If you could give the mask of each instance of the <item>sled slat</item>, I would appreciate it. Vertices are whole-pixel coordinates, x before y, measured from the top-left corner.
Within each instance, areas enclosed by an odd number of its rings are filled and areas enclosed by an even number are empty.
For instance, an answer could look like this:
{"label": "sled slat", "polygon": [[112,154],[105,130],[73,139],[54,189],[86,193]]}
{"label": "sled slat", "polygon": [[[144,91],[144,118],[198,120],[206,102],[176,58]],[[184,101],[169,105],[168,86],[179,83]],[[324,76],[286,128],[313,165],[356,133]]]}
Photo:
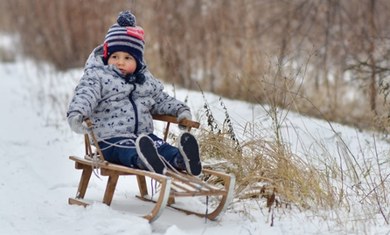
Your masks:
{"label": "sled slat", "polygon": [[69,204],[72,205],[76,205],[83,206],[85,207],[89,205],[90,204],[86,201],[81,199],[71,198],[69,198],[68,201]]}

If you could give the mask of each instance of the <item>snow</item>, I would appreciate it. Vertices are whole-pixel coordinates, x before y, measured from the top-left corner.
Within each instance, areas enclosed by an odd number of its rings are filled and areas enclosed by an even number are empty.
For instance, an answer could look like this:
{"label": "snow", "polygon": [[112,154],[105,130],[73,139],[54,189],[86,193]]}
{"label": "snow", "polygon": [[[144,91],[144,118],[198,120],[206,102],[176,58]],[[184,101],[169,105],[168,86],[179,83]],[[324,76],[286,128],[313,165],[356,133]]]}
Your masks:
{"label": "snow", "polygon": [[[138,190],[133,176],[120,178],[111,208],[98,202],[86,208],[68,205],[67,200],[76,194],[80,172],[74,169],[74,163],[68,159],[69,155],[83,156],[83,137],[71,132],[64,118],[67,102],[81,73],[81,69],[60,73],[45,65],[38,66],[27,60],[18,59],[12,63],[0,63],[0,96],[1,117],[0,128],[0,153],[2,161],[0,172],[0,234],[14,235],[19,234],[39,235],[100,234],[157,234],[171,235],[194,234],[221,234],[228,235],[251,234],[389,234],[390,230],[377,211],[373,210],[373,216],[361,217],[357,209],[349,214],[343,211],[300,211],[296,209],[274,208],[270,213],[260,200],[244,201],[235,201],[219,221],[208,221],[192,215],[187,215],[170,208],[166,209],[158,220],[150,224],[138,215],[149,210],[151,205],[135,198]],[[375,133],[359,132],[354,129],[337,124],[330,125],[324,121],[301,116],[297,114],[282,111],[280,116],[285,118],[283,129],[284,140],[289,143],[293,152],[299,154],[313,153],[309,156],[323,156],[324,152],[322,146],[328,146],[326,159],[340,151],[343,140],[358,160],[370,161],[379,156],[384,164],[389,164],[388,155],[389,144],[380,138],[374,139]],[[260,135],[265,138],[272,138],[271,119],[266,115],[266,107],[226,99],[222,100],[234,122],[237,133],[243,133],[238,137],[243,139],[252,134]],[[204,118],[202,93],[177,89],[175,94],[180,100],[189,97],[189,103],[197,120]],[[99,179],[93,175],[86,196],[97,201],[102,199],[105,187],[106,178]],[[221,107],[219,97],[209,94],[204,94],[217,119],[222,122],[224,118],[224,111]],[[194,198],[184,202],[186,206],[196,209],[205,209],[205,203]],[[244,127],[244,123],[251,123],[253,128],[262,131],[251,132],[249,127]],[[167,92],[173,92],[171,86],[167,85]]]}

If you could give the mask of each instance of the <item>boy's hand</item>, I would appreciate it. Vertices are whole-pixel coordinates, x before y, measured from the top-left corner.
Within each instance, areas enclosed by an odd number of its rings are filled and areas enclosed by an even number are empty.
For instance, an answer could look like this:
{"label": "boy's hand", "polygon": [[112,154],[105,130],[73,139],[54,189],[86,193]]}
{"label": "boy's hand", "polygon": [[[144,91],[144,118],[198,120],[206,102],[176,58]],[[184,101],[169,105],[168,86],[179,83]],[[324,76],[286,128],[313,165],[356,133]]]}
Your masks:
{"label": "boy's hand", "polygon": [[[191,112],[190,111],[185,109],[186,110],[184,110],[178,114],[177,119],[177,120],[180,124],[181,121],[186,119],[191,120],[192,118]],[[184,130],[188,127],[179,124],[179,129]]]}
{"label": "boy's hand", "polygon": [[68,117],[68,122],[71,129],[72,130],[77,133],[79,134],[83,134],[87,133],[87,129],[86,128],[83,124],[83,115],[79,113],[77,113]]}

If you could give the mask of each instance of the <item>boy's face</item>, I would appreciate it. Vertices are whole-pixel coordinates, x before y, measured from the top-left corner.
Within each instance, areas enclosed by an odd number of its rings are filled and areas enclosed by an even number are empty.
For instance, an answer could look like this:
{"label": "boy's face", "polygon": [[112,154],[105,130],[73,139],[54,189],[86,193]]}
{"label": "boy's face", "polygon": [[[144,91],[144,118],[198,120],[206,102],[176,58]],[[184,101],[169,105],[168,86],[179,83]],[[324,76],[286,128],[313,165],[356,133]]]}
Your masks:
{"label": "boy's face", "polygon": [[135,58],[133,56],[126,52],[118,51],[119,52],[115,52],[109,57],[108,62],[109,65],[114,65],[125,75],[132,74],[135,72],[137,65]]}

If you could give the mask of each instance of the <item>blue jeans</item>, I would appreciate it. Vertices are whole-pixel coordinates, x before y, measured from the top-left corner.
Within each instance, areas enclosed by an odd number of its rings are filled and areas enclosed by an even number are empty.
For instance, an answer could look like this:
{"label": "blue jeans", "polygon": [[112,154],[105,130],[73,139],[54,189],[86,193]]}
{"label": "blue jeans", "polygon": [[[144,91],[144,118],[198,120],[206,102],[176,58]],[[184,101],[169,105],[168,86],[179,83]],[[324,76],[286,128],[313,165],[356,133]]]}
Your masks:
{"label": "blue jeans", "polygon": [[[131,139],[122,137],[115,137],[98,142],[98,144],[101,149],[103,154],[106,161],[117,164],[133,168],[143,169],[138,156],[135,145],[135,139]],[[169,164],[176,168],[176,169],[183,170],[185,169],[183,158],[178,148],[171,145],[165,142],[165,141],[153,134],[147,135],[154,141],[157,148],[158,153],[169,162]]]}

